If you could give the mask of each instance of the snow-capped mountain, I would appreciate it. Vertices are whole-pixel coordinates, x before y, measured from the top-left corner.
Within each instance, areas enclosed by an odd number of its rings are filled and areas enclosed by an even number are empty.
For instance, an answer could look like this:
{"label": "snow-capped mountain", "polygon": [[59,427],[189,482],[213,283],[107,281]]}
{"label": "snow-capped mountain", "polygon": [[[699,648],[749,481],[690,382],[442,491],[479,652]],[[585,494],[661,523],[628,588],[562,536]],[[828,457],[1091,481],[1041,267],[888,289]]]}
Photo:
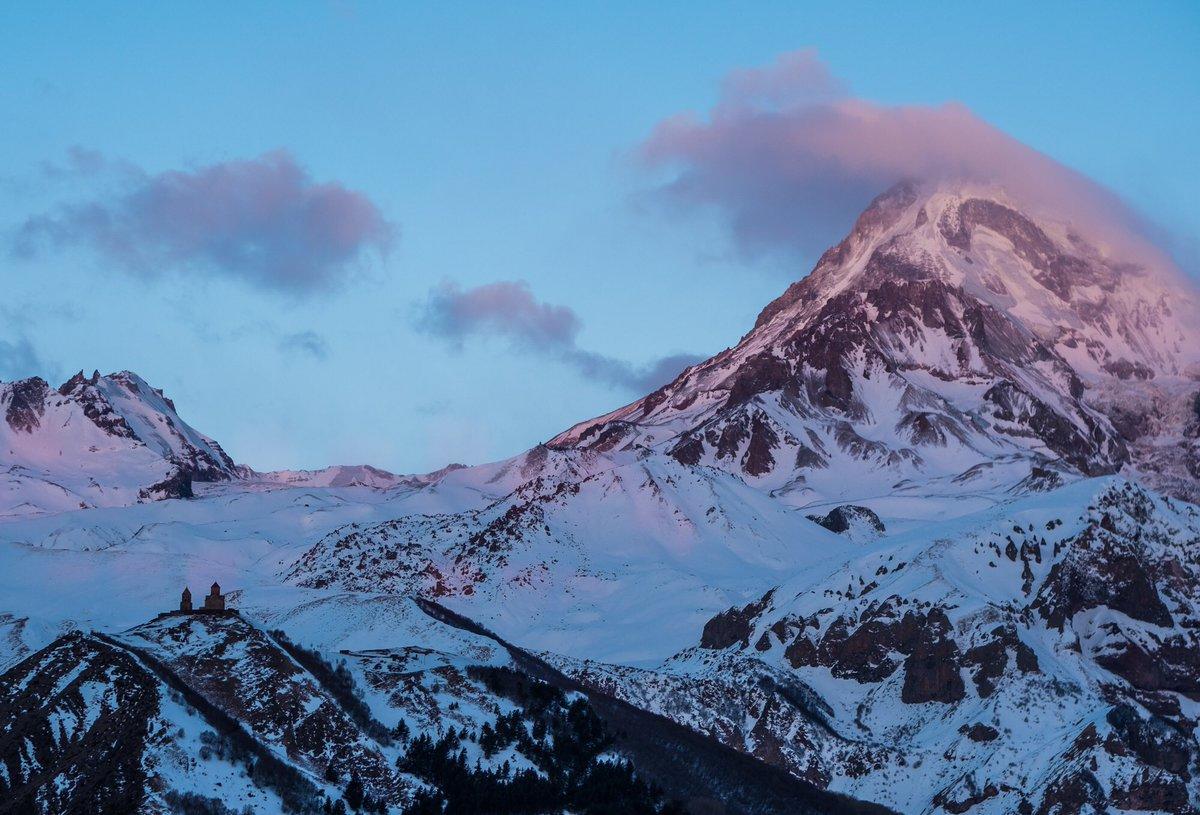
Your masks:
{"label": "snow-capped mountain", "polygon": [[[1171,269],[1148,268],[1106,255],[1101,242],[1078,234],[1069,224],[1027,214],[998,190],[905,183],[874,200],[845,239],[822,256],[815,269],[764,309],[752,330],[734,347],[683,372],[673,383],[617,411],[577,425],[549,442],[553,448],[610,448],[635,444],[667,452],[683,463],[718,466],[802,503],[816,496],[850,499],[852,491],[885,490],[900,481],[979,477],[981,468],[1063,468],[1090,476],[1114,472],[1131,463],[1148,473],[1200,467],[1194,441],[1180,460],[1162,468],[1152,448],[1184,427],[1159,427],[1161,416],[1189,405],[1200,348],[1200,307],[1194,290]],[[1142,394],[1153,392],[1166,404],[1144,409]]]}
{"label": "snow-capped mountain", "polygon": [[179,417],[171,400],[133,373],[126,371],[105,376],[77,374],[56,390],[39,377],[0,384],[0,405],[4,421],[0,423],[3,485],[0,489],[0,518],[103,506],[118,506],[145,500],[192,496],[192,482],[226,480],[236,475],[233,462],[215,441],[194,430]]}
{"label": "snow-capped mountain", "polygon": [[[608,811],[659,811],[674,798],[695,812],[1184,813],[1200,809],[1200,508],[1200,298],[1173,270],[1130,257],[1060,215],[1022,205],[994,187],[907,183],[881,194],[808,276],[788,287],[738,343],[651,394],[504,461],[407,477],[365,466],[268,473],[233,465],[218,445],[180,421],[171,402],[132,374],[73,378],[57,392],[38,379],[2,385],[0,448],[10,485],[0,543],[0,727],[0,783],[53,808],[95,783],[70,748],[116,736],[142,759],[115,774],[153,787],[143,812],[219,777],[228,805],[283,809],[286,795],[339,798],[351,772],[370,796],[398,808],[438,799],[455,808],[564,772],[552,744],[578,746],[583,764],[539,792],[561,810],[601,787],[625,796]],[[184,585],[224,584],[236,616],[166,615]],[[210,754],[190,766],[173,746],[204,743]]]}

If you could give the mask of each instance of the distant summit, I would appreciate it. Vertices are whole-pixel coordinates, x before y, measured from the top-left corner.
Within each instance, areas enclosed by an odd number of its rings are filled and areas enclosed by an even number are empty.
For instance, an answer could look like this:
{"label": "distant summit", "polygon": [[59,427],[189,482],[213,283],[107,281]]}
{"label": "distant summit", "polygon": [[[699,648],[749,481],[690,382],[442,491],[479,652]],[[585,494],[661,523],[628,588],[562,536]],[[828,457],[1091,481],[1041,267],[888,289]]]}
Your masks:
{"label": "distant summit", "polygon": [[39,376],[0,385],[0,439],[2,488],[0,492],[0,518],[99,506],[115,506],[163,498],[192,496],[193,481],[221,481],[235,477],[235,465],[217,442],[195,430],[180,418],[172,401],[133,372],[124,371],[104,376],[95,371],[89,378],[81,371],[55,390]]}

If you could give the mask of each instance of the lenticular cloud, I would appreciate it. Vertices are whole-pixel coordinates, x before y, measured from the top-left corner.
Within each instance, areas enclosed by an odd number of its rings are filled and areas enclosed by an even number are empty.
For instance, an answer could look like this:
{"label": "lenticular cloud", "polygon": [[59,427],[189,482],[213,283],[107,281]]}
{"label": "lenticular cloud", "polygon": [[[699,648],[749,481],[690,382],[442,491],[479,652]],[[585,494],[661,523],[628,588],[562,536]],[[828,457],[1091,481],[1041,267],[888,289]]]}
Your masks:
{"label": "lenticular cloud", "polygon": [[1002,132],[960,104],[888,106],[853,97],[810,50],[786,54],[770,67],[735,71],[726,78],[719,101],[705,116],[684,113],[661,121],[637,152],[646,166],[672,173],[658,193],[676,207],[711,206],[727,216],[738,246],[749,254],[780,249],[808,257],[835,242],[871,198],[901,179],[960,180],[999,185],[1024,205],[1065,214],[1111,239],[1121,250],[1164,260],[1145,240],[1146,227],[1115,195],[1088,178]]}

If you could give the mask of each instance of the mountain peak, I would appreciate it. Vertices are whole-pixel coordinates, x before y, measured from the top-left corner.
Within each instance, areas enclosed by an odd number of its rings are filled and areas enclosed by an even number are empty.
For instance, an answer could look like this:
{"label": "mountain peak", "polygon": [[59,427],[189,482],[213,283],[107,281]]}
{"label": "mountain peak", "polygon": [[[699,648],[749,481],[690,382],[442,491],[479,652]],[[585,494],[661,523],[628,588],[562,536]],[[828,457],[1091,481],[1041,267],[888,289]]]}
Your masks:
{"label": "mountain peak", "polygon": [[995,471],[996,459],[1026,462],[1017,480],[1048,464],[1091,475],[1116,471],[1150,450],[1151,434],[1130,435],[1127,415],[1113,424],[1114,408],[1128,412],[1130,387],[1165,388],[1155,405],[1191,398],[1185,372],[1200,350],[1197,295],[1168,270],[1122,259],[1075,223],[1024,209],[1001,187],[973,183],[905,181],[873,199],[844,239],[823,254],[813,270],[766,307],[738,345],[683,372],[673,383],[626,407],[572,428],[550,442],[554,448],[660,448],[688,464],[710,464],[754,479],[770,489],[847,500],[846,467],[882,489],[904,479],[956,478],[983,464]]}
{"label": "mountain peak", "polygon": [[86,385],[95,385],[100,377],[99,371],[95,369],[91,377],[86,377],[82,368],[78,373],[71,377],[58,388],[59,393],[65,396]]}
{"label": "mountain peak", "polygon": [[0,405],[5,419],[0,425],[0,445],[8,452],[9,472],[14,484],[0,508],[0,516],[129,503],[153,498],[191,496],[193,481],[218,481],[236,477],[236,466],[217,443],[181,420],[171,399],[129,370],[103,376],[96,371],[89,378],[80,371],[54,390],[40,376],[0,385]]}
{"label": "mountain peak", "polygon": [[756,332],[775,322],[781,330],[846,290],[864,291],[894,281],[938,280],[962,290],[1034,331],[1072,361],[1080,374],[1148,377],[1180,375],[1200,353],[1200,332],[1191,316],[1197,309],[1177,307],[1182,301],[1195,306],[1198,294],[1169,268],[1157,269],[1112,253],[1101,236],[1087,235],[1068,218],[1054,219],[1020,206],[1002,187],[967,183],[920,184],[904,181],[873,200],[844,239],[821,256],[811,274],[791,286],[758,316]]}

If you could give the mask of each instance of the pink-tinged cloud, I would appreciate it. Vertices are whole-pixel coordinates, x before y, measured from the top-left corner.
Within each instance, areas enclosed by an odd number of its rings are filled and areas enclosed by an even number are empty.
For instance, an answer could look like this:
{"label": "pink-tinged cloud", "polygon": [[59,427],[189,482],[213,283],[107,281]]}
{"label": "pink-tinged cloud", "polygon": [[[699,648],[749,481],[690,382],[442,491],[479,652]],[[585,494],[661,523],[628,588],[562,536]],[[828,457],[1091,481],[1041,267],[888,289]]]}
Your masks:
{"label": "pink-tinged cloud", "polygon": [[830,102],[848,95],[848,89],[844,82],[832,74],[812,48],[782,54],[770,68],[735,69],[722,80],[719,108],[725,116],[746,106],[792,107]]}
{"label": "pink-tinged cloud", "polygon": [[[13,248],[17,255],[30,256],[46,246],[89,245],[105,260],[137,274],[152,276],[168,271],[196,274],[215,273],[240,279],[264,289],[304,294],[333,287],[344,280],[369,252],[386,256],[395,232],[371,199],[336,182],[316,183],[287,151],[278,150],[253,159],[224,162],[191,170],[148,174],[124,164],[119,190],[93,200],[64,204],[55,210],[26,220],[15,237]],[[97,158],[84,153],[90,173],[95,171]]]}
{"label": "pink-tinged cloud", "polygon": [[569,307],[538,302],[525,281],[500,281],[466,290],[451,282],[446,282],[431,290],[419,323],[425,331],[448,340],[460,348],[465,337],[475,334],[491,334],[504,336],[520,345],[532,348],[572,346],[583,324]]}
{"label": "pink-tinged cloud", "polygon": [[465,290],[449,281],[431,290],[417,317],[418,328],[449,343],[454,348],[461,349],[467,337],[487,336],[505,338],[518,350],[550,356],[572,366],[583,376],[640,393],[651,391],[672,380],[687,367],[700,361],[703,357],[687,354],[669,355],[642,366],[577,347],[577,337],[583,323],[570,307],[538,301],[525,281],[501,281]]}
{"label": "pink-tinged cloud", "polygon": [[780,249],[810,257],[838,240],[866,204],[883,190],[903,179],[965,181],[1000,185],[1021,204],[1087,225],[1128,252],[1151,253],[1156,262],[1163,260],[1144,239],[1145,227],[1114,194],[1080,174],[1002,132],[959,104],[936,106],[885,106],[851,96],[810,50],[783,55],[773,66],[732,72],[723,84],[719,101],[707,115],[681,114],[662,121],[638,150],[640,159],[649,167],[673,174],[658,191],[662,199],[680,207],[713,207],[727,217],[738,247],[750,254]]}

